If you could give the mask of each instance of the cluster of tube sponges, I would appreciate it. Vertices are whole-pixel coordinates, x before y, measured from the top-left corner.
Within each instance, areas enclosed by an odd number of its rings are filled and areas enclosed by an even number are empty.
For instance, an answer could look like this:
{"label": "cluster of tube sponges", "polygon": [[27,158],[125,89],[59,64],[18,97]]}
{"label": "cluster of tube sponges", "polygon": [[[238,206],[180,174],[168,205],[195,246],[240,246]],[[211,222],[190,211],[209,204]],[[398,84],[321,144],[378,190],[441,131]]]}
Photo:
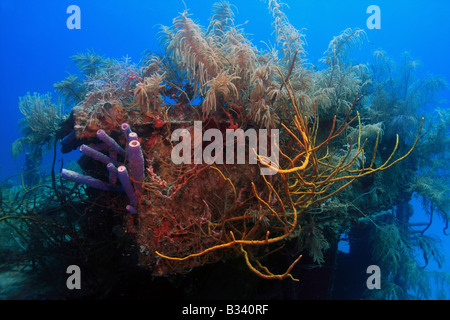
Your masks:
{"label": "cluster of tube sponges", "polygon": [[[112,138],[103,129],[97,130],[97,136],[104,144],[88,146],[84,144],[80,147],[80,151],[87,156],[92,158],[105,164],[109,174],[109,179],[108,183],[98,179],[69,170],[62,169],[61,174],[62,178],[94,188],[107,191],[112,191],[125,192],[130,202],[126,207],[127,211],[134,214],[137,213],[137,209],[142,188],[142,184],[144,176],[144,159],[141,147],[136,133],[131,131],[130,127],[126,122],[121,125],[121,132],[126,136],[128,143],[128,147],[126,151]],[[122,163],[117,160],[117,155],[122,155],[128,168]],[[107,151],[109,156],[102,152]],[[116,184],[119,180],[120,185]]]}

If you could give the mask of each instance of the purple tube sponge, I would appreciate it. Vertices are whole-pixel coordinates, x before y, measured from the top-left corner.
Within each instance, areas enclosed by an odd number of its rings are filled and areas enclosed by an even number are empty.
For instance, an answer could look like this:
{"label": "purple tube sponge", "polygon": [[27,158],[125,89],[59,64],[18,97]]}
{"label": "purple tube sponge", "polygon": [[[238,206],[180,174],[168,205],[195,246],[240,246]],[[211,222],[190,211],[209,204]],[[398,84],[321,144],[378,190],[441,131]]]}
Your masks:
{"label": "purple tube sponge", "polygon": [[137,133],[133,132],[130,132],[128,135],[128,141],[130,142],[136,140],[137,142],[138,138],[138,137]]}
{"label": "purple tube sponge", "polygon": [[112,184],[116,184],[117,182],[117,168],[113,165],[115,164],[110,163],[107,165],[107,169],[109,173],[109,183]]}
{"label": "purple tube sponge", "polygon": [[104,144],[106,143],[102,143],[100,144],[89,144],[88,146],[93,149],[100,152],[105,151],[107,151],[109,149],[108,145]]}
{"label": "purple tube sponge", "polygon": [[[127,139],[128,143],[127,152],[112,138],[103,129],[97,130],[97,137],[103,143],[90,146],[82,144],[79,151],[93,159],[105,163],[109,174],[109,183],[68,170],[63,169],[61,173],[61,177],[68,180],[84,184],[101,190],[125,192],[130,202],[126,209],[132,214],[136,214],[144,178],[144,156],[136,133],[132,132],[130,127],[127,123],[123,123],[120,128]],[[116,159],[117,153],[126,158],[128,168]],[[120,182],[121,186],[115,186],[118,179]],[[105,153],[109,151],[109,156]],[[130,175],[128,174],[129,169]]]}
{"label": "purple tube sponge", "polygon": [[133,180],[134,187],[137,193],[140,193],[142,188],[142,184],[144,176],[144,159],[141,147],[139,141],[135,140],[131,140],[128,145],[128,157],[131,176]]}
{"label": "purple tube sponge", "polygon": [[61,146],[62,144],[61,151],[63,153],[67,153],[71,151],[72,150],[76,149],[77,145],[76,147],[77,138],[76,140],[76,134],[75,130],[72,130],[70,133],[63,138],[61,140]]}
{"label": "purple tube sponge", "polygon": [[121,128],[122,133],[124,134],[127,139],[128,139],[128,135],[131,133],[131,129],[129,125],[127,123],[123,123],[120,128]]}
{"label": "purple tube sponge", "polygon": [[79,173],[70,170],[62,169],[61,173],[61,177],[67,180],[82,184],[98,189],[108,191],[122,191],[121,188],[108,185],[108,184],[102,181],[89,176],[83,175]]}
{"label": "purple tube sponge", "polygon": [[63,145],[69,145],[75,141],[76,139],[76,131],[74,130],[73,129],[70,133],[60,140]]}
{"label": "purple tube sponge", "polygon": [[127,211],[132,214],[137,214],[137,212],[136,208],[130,205],[127,205],[126,208]]}
{"label": "purple tube sponge", "polygon": [[107,164],[112,163],[117,166],[118,166],[122,165],[117,161],[94,149],[90,147],[83,144],[80,148],[80,151],[84,154],[90,157],[107,165]]}
{"label": "purple tube sponge", "polygon": [[124,156],[126,155],[126,151],[112,138],[102,129],[99,129],[97,132],[97,137],[106,144],[107,144],[110,149]]}
{"label": "purple tube sponge", "polygon": [[138,197],[134,190],[127,170],[125,166],[121,166],[117,168],[118,176],[118,177],[122,185],[122,186],[130,201],[131,206],[136,207],[137,207],[138,203]]}

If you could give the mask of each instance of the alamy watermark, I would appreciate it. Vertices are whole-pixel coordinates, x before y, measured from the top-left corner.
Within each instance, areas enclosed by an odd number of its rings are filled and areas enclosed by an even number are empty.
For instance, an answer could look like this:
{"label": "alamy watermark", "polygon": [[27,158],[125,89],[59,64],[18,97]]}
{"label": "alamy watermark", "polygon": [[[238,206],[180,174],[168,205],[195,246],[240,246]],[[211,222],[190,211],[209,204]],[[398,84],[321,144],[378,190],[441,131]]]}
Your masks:
{"label": "alamy watermark", "polygon": [[70,15],[66,21],[66,25],[69,30],[76,29],[81,29],[81,10],[79,6],[75,5],[71,5],[67,8],[66,13]]}
{"label": "alamy watermark", "polygon": [[[193,138],[190,131],[186,129],[177,129],[173,131],[171,138],[171,142],[180,142],[172,148],[171,159],[174,164],[192,164],[192,144],[194,153],[193,158],[193,164],[247,164],[246,153],[247,140],[248,142],[248,164],[257,164],[258,159],[262,165],[260,170],[262,175],[273,175],[277,173],[279,168],[279,129],[261,129],[257,131],[254,129],[226,129],[225,136],[225,140],[222,132],[218,129],[208,129],[203,133],[201,121],[195,121],[193,129]],[[207,145],[203,148],[203,142],[212,142]],[[270,136],[270,148],[267,144]]]}
{"label": "alamy watermark", "polygon": [[[81,29],[81,10],[79,6],[75,5],[71,5],[67,8],[66,13],[70,15],[66,21],[66,25],[69,30],[77,29]],[[366,11],[367,14],[371,14],[367,20],[366,25],[369,30],[375,29],[381,29],[381,10],[379,6],[375,5],[370,5]]]}
{"label": "alamy watermark", "polygon": [[366,12],[367,14],[371,14],[367,20],[366,24],[367,28],[371,30],[374,29],[381,29],[381,10],[379,6],[375,5],[371,5],[367,8]]}
{"label": "alamy watermark", "polygon": [[371,275],[367,278],[366,285],[369,290],[377,289],[381,289],[381,271],[379,266],[377,265],[369,265],[367,268],[366,273]]}
{"label": "alamy watermark", "polygon": [[70,290],[78,289],[79,291],[81,288],[81,270],[79,266],[75,265],[71,265],[67,267],[66,272],[66,273],[71,275],[66,279],[66,287]]}

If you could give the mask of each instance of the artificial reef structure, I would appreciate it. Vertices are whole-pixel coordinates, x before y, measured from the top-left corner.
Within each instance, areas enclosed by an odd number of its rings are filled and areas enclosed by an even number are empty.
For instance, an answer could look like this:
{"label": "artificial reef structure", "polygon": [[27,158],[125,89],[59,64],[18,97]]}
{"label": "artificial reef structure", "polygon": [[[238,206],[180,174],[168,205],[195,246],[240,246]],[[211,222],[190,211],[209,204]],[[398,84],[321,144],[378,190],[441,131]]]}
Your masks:
{"label": "artificial reef structure", "polygon": [[[401,262],[420,269],[405,243],[409,240],[419,245],[427,259],[439,258],[432,239],[428,239],[407,224],[411,213],[408,204],[414,190],[433,203],[432,208],[447,223],[449,210],[441,199],[435,199],[425,186],[425,177],[415,176],[426,155],[415,155],[417,150],[429,146],[420,142],[425,120],[417,110],[446,84],[438,79],[427,79],[408,92],[412,79],[394,84],[384,52],[375,52],[373,65],[356,64],[347,59],[352,48],[363,45],[367,35],[361,29],[347,29],[331,41],[317,70],[305,59],[304,34],[292,26],[277,1],[267,1],[272,18],[276,46],[270,50],[261,50],[250,41],[242,28],[234,23],[234,13],[229,2],[220,2],[214,6],[209,25],[205,29],[193,21],[187,10],[173,20],[173,25],[160,27],[162,53],[148,53],[141,65],[105,58],[92,51],[74,56],[73,60],[80,69],[80,75],[68,77],[54,86],[71,110],[67,116],[59,115],[47,96],[28,95],[20,101],[27,124],[23,139],[14,144],[16,152],[44,140],[31,138],[38,130],[31,121],[45,110],[54,112],[47,125],[38,129],[66,153],[79,149],[83,154],[76,168],[61,167],[58,173],[53,162],[51,187],[60,206],[73,209],[78,218],[63,229],[72,236],[60,240],[66,245],[84,246],[73,239],[89,239],[82,226],[88,225],[91,235],[99,222],[99,215],[114,217],[110,225],[116,239],[128,239],[119,249],[132,253],[136,265],[158,279],[193,274],[197,268],[239,260],[260,280],[307,281],[299,275],[314,269],[314,277],[325,279],[321,293],[310,294],[314,298],[333,298],[340,291],[341,297],[361,297],[364,290],[359,288],[352,293],[345,292],[343,283],[339,287],[338,246],[343,234],[355,251],[374,252],[361,258],[360,268],[383,262],[383,280],[393,285],[377,298],[407,298],[409,289],[423,290],[421,281],[405,281],[409,271],[401,270]],[[438,127],[426,124],[429,139],[438,134]],[[448,113],[440,112],[442,131],[448,126]],[[309,297],[306,286],[301,293],[295,292],[294,297]],[[400,92],[395,86],[405,86],[404,97],[394,96]],[[92,217],[88,224],[78,222],[86,216]],[[364,278],[364,269],[359,271],[358,280]],[[406,57],[404,68],[412,68]],[[174,152],[182,161],[174,161]],[[372,235],[361,240],[360,234]],[[207,131],[215,133],[205,138]],[[261,174],[266,168],[271,174]]]}

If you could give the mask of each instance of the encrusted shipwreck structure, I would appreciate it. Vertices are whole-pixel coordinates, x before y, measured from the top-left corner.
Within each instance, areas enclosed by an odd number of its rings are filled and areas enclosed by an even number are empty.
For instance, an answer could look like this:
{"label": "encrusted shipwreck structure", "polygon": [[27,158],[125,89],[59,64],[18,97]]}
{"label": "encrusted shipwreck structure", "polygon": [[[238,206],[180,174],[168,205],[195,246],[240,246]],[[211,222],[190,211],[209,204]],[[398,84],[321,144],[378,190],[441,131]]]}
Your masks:
{"label": "encrusted shipwreck structure", "polygon": [[[316,74],[308,69],[304,60],[303,35],[290,24],[276,1],[269,1],[279,51],[265,52],[255,47],[235,25],[230,5],[224,1],[216,5],[208,28],[203,29],[191,19],[186,11],[174,20],[173,27],[161,27],[163,55],[149,54],[141,69],[129,64],[91,59],[96,65],[74,91],[83,94],[72,111],[69,121],[73,130],[62,142],[65,152],[78,147],[85,156],[81,164],[84,174],[62,169],[61,177],[105,192],[125,218],[122,231],[133,234],[139,253],[139,264],[158,276],[189,272],[192,268],[241,255],[252,272],[263,278],[272,279],[296,278],[290,273],[303,254],[310,255],[315,263],[323,263],[324,250],[363,215],[348,209],[348,204],[340,196],[355,180],[390,168],[411,154],[419,138],[398,156],[399,138],[389,152],[379,150],[379,134],[364,139],[368,129],[359,116],[365,102],[364,97],[369,82],[364,68],[350,67],[345,58],[351,46],[362,41],[363,31],[349,29],[330,43],[326,59],[327,69]],[[260,149],[245,148],[245,162],[240,164],[235,153],[229,162],[220,161],[220,156],[226,157],[226,138],[228,129],[234,130],[233,144],[237,147],[247,141],[242,134],[250,130],[269,130],[257,141],[271,137],[270,130],[279,130],[279,157],[276,163],[267,162]],[[298,251],[284,272],[274,273],[261,264],[265,257],[283,248],[288,240],[298,239]],[[171,157],[175,146],[182,141],[173,139],[177,128],[183,131],[183,142],[189,141],[189,160],[176,164]],[[207,129],[214,129],[222,134],[221,141],[202,139]],[[209,153],[216,161],[209,163],[195,160],[198,150]],[[277,174],[261,176],[261,168],[271,167]],[[201,123],[201,132],[196,131],[195,121]],[[252,164],[252,156],[259,161]],[[275,150],[264,150],[266,155]]]}

